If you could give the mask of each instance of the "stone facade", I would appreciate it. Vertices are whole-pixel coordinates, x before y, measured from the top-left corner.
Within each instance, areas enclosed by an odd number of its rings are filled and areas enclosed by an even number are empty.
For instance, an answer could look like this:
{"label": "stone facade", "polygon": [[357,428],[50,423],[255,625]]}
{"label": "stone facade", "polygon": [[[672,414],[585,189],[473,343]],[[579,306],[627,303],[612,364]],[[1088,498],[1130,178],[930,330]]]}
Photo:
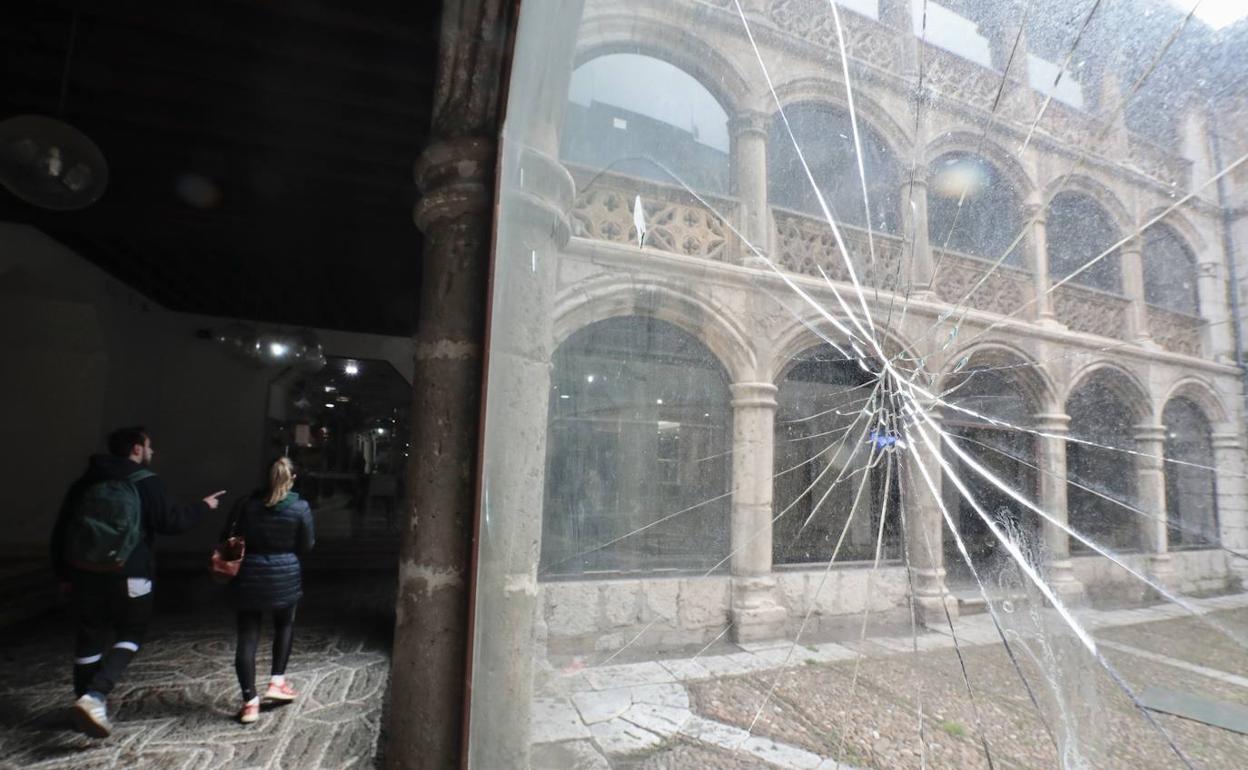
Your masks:
{"label": "stone facade", "polygon": [[[615,50],[639,50],[687,71],[710,89],[730,115],[732,191],[728,196],[699,196],[676,186],[570,166],[578,190],[571,207],[571,239],[558,252],[551,306],[554,347],[593,321],[641,313],[666,321],[697,337],[719,360],[730,377],[733,409],[732,558],[726,570],[710,576],[541,581],[544,635],[550,650],[613,649],[636,643],[639,634],[660,645],[707,642],[731,623],[734,638],[745,641],[790,634],[809,612],[816,623],[871,610],[904,608],[910,592],[904,569],[892,563],[873,573],[859,562],[817,571],[773,566],[770,536],[757,536],[771,518],[772,441],[777,381],[795,355],[820,343],[819,318],[793,287],[832,309],[837,301],[823,275],[853,297],[841,245],[858,265],[871,309],[881,316],[907,292],[907,312],[880,331],[899,349],[931,351],[925,366],[946,381],[962,361],[989,360],[1022,369],[1031,385],[1041,482],[1037,502],[1059,522],[1042,526],[1053,584],[1065,595],[1115,590],[1133,577],[1098,556],[1069,556],[1066,516],[1066,470],[1067,400],[1082,385],[1097,377],[1113,380],[1136,412],[1134,468],[1138,504],[1143,511],[1165,512],[1163,410],[1177,396],[1199,405],[1213,433],[1221,546],[1248,553],[1243,506],[1241,389],[1226,298],[1227,258],[1220,232],[1222,217],[1200,163],[1128,133],[1109,111],[1085,112],[1054,102],[1041,113],[1042,96],[1008,79],[994,113],[1001,75],[912,37],[908,3],[885,1],[878,21],[841,9],[839,30],[827,3],[792,0],[742,1],[757,55],[734,2],[637,2],[622,12],[613,4],[589,1],[577,38],[577,63]],[[855,113],[905,161],[903,230],[899,237],[842,225],[840,240],[822,218],[768,206],[767,120],[780,106],[815,101],[845,108],[850,100],[836,47],[844,34]],[[993,164],[1018,194],[1028,226],[1022,265],[1004,265],[928,243],[925,198],[933,159],[951,151],[976,153]],[[1126,237],[1120,246],[1122,292],[1110,293],[1069,282],[1055,287],[1047,263],[1045,210],[1055,195],[1072,189],[1093,199]],[[1243,562],[1218,549],[1171,551],[1165,526],[1141,517],[1142,550],[1123,559],[1163,585],[1184,591],[1217,589],[1243,577]],[[1196,256],[1200,318],[1152,306],[1146,300],[1139,232],[1158,221],[1173,228]],[[916,495],[906,502],[915,598],[928,609],[956,608],[947,591],[939,502]],[[639,198],[650,230],[640,249],[632,205]],[[932,329],[948,335],[950,315],[962,320],[949,344],[932,345]],[[926,80],[915,122],[915,70],[921,57]]]}

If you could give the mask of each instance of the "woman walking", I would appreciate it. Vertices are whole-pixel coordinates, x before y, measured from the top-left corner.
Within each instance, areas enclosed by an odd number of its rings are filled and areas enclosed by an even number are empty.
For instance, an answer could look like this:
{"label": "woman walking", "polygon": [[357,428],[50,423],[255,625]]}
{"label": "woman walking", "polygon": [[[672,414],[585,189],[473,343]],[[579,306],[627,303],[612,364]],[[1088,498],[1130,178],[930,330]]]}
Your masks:
{"label": "woman walking", "polygon": [[296,479],[293,463],[284,456],[270,466],[268,490],[255,493],[237,505],[223,535],[223,540],[232,533],[240,534],[245,540],[245,555],[237,575],[227,588],[229,603],[237,611],[237,642],[235,664],[243,701],[238,717],[241,723],[253,723],[259,718],[260,699],[255,686],[255,658],[265,612],[272,612],[274,631],[271,675],[264,697],[267,701],[292,702],[297,694],[285,680],[285,673],[293,642],[293,625],[297,603],[302,594],[300,561],[314,545],[314,531],[310,505],[291,490]]}

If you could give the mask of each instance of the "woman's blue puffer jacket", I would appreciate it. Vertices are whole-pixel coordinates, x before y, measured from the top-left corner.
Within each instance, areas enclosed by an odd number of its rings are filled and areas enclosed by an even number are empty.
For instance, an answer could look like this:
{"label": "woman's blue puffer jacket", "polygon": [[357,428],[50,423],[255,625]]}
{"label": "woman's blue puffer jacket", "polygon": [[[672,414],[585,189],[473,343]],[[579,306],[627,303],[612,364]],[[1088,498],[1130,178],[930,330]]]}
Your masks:
{"label": "woman's blue puffer jacket", "polygon": [[234,517],[239,517],[237,532],[245,538],[245,556],[237,576],[229,583],[227,593],[230,605],[237,610],[273,610],[291,606],[302,597],[300,558],[310,551],[314,543],[314,529],[310,505],[292,491],[273,508],[265,507],[262,493],[254,494],[239,504],[227,524],[222,540],[228,535],[233,526]]}

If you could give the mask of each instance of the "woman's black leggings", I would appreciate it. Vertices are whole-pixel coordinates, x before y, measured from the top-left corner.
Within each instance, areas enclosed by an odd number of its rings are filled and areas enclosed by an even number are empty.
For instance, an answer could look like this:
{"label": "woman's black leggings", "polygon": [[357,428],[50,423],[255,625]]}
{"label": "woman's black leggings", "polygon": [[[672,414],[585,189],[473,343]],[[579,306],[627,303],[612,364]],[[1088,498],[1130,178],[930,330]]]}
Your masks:
{"label": "woman's black leggings", "polygon": [[[235,666],[244,701],[248,701],[257,696],[255,684],[255,661],[264,613],[260,611],[238,611],[237,616],[237,640]],[[288,607],[273,611],[274,635],[271,673],[275,676],[284,674],[293,644],[293,625],[297,605],[293,604]]]}

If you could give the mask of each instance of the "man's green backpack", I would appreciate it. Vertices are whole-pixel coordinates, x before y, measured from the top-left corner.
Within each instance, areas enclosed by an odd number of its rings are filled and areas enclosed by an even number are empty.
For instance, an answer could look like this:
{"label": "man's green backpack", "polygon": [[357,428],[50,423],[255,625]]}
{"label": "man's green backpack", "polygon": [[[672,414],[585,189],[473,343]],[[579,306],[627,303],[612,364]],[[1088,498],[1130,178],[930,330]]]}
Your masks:
{"label": "man's green backpack", "polygon": [[96,572],[110,572],[120,570],[143,536],[141,499],[135,484],[156,474],[146,470],[139,470],[122,479],[108,480],[93,483],[86,487],[76,502],[68,524],[65,542],[65,560],[77,569]]}

